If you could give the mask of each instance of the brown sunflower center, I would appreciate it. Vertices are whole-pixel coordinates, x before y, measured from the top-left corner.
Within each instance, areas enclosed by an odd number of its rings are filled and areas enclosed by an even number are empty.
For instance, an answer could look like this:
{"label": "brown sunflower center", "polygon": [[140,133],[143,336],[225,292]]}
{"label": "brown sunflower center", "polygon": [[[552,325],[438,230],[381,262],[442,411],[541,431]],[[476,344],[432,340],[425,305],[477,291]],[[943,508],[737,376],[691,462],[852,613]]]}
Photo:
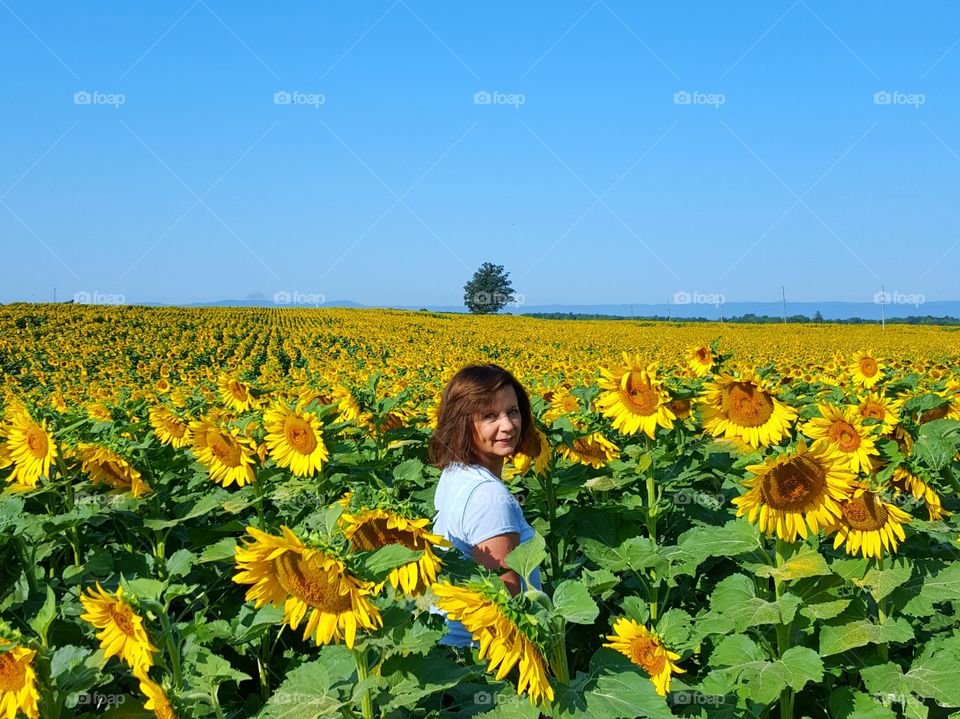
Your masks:
{"label": "brown sunflower center", "polygon": [[23,663],[18,661],[12,652],[7,652],[0,655],[0,694],[19,691],[24,686],[25,680],[25,668]]}
{"label": "brown sunflower center", "polygon": [[579,408],[579,403],[576,397],[569,395],[563,397],[561,404],[561,408],[564,412],[569,413],[576,412]]}
{"label": "brown sunflower center", "polygon": [[888,518],[888,513],[882,502],[878,501],[875,494],[870,492],[865,492],[860,496],[843,504],[841,510],[846,522],[852,529],[864,531],[875,531],[884,527]]}
{"label": "brown sunflower center", "polygon": [[235,399],[241,402],[246,402],[248,399],[248,393],[246,387],[241,383],[237,381],[231,381],[228,385],[229,392]]}
{"label": "brown sunflower center", "polygon": [[46,434],[40,427],[34,425],[28,428],[26,435],[26,443],[31,454],[38,459],[45,457],[48,451],[48,442]]}
{"label": "brown sunflower center", "polygon": [[660,398],[656,389],[646,382],[638,372],[629,372],[625,382],[621,386],[621,400],[633,414],[648,416],[655,413],[660,403]]}
{"label": "brown sunflower center", "polygon": [[855,452],[860,446],[862,441],[861,437],[856,428],[846,421],[838,420],[832,423],[828,431],[828,435],[831,440],[836,443],[843,452]]}
{"label": "brown sunflower center", "polygon": [[630,641],[630,658],[636,664],[643,667],[651,676],[657,676],[663,671],[666,661],[666,656],[662,651],[658,651],[659,647],[654,640],[648,637],[636,637]]}
{"label": "brown sunflower center", "polygon": [[776,510],[793,512],[805,510],[810,502],[818,496],[826,484],[826,472],[820,464],[806,456],[797,456],[785,463],[775,467],[766,474],[762,483],[763,496],[767,504]]}
{"label": "brown sunflower center", "polygon": [[602,460],[606,460],[606,454],[603,450],[602,446],[592,441],[589,438],[583,437],[573,441],[572,448],[575,453],[586,459]]}
{"label": "brown sunflower center", "polygon": [[768,393],[749,382],[735,382],[727,390],[727,412],[729,421],[737,425],[747,427],[758,427],[764,425],[772,416],[774,409],[772,397]]}
{"label": "brown sunflower center", "polygon": [[373,518],[361,523],[353,536],[353,544],[362,551],[374,550],[392,544],[400,544],[412,549],[418,549],[417,539],[411,532],[389,527],[387,518]]}
{"label": "brown sunflower center", "polygon": [[697,361],[701,364],[707,365],[712,363],[712,355],[709,349],[704,347],[701,347],[696,350],[695,355]]}
{"label": "brown sunflower center", "polygon": [[226,466],[232,467],[236,467],[240,466],[241,462],[240,456],[241,454],[239,445],[233,440],[218,432],[213,432],[208,438],[210,450],[217,459]]}
{"label": "brown sunflower center", "polygon": [[921,424],[940,419],[943,419],[949,413],[950,407],[950,403],[946,403],[936,407],[925,411],[921,414],[920,421]]}
{"label": "brown sunflower center", "polygon": [[291,447],[300,454],[309,455],[316,449],[318,445],[316,437],[312,427],[309,423],[300,417],[292,414],[287,416],[284,425],[284,432],[286,440]]}
{"label": "brown sunflower center", "polygon": [[865,419],[874,419],[883,421],[885,417],[885,408],[880,404],[872,402],[866,402],[861,405],[860,412],[861,417]]}
{"label": "brown sunflower center", "polygon": [[691,401],[687,399],[673,399],[667,405],[668,409],[670,409],[678,419],[685,419],[690,416]]}
{"label": "brown sunflower center", "polygon": [[336,578],[318,572],[297,552],[287,551],[275,560],[275,569],[278,582],[286,592],[311,606],[319,608],[326,612],[337,614],[351,610],[351,599],[349,593],[342,595],[338,592],[339,582]]}
{"label": "brown sunflower center", "polygon": [[131,638],[134,638],[134,626],[132,620],[132,609],[125,604],[119,602],[111,605],[108,609],[110,615],[113,622],[122,633]]}
{"label": "brown sunflower center", "polygon": [[864,357],[859,360],[859,365],[860,371],[865,377],[869,378],[875,376],[877,373],[879,368],[876,360],[870,357]]}

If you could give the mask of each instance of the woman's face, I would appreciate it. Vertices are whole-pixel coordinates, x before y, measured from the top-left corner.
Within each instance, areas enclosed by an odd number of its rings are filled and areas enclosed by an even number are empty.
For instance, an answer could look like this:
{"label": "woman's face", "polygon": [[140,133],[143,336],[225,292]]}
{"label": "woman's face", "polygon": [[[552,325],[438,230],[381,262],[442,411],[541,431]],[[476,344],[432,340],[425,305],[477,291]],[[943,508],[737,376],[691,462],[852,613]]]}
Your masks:
{"label": "woman's face", "polygon": [[506,385],[496,392],[491,402],[474,420],[474,444],[485,465],[499,474],[504,458],[514,453],[520,438],[521,426],[521,416],[516,393],[512,385]]}

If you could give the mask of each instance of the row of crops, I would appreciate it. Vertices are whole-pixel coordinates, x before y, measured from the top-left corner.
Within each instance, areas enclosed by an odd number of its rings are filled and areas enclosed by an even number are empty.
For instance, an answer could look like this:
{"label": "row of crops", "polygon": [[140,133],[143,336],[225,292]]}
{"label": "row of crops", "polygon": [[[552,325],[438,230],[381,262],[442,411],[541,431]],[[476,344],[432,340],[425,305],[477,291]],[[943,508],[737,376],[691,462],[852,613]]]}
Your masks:
{"label": "row of crops", "polygon": [[[958,480],[960,439],[960,335],[941,328],[791,327],[549,321],[376,311],[137,308],[15,305],[0,307],[0,368],[4,390],[0,437],[0,718],[20,717],[610,717],[960,717],[960,565]],[[426,459],[442,386],[462,364],[492,360],[514,372],[530,391],[543,450],[509,459],[503,476],[538,535],[509,555],[509,565],[525,577],[540,566],[544,591],[511,596],[498,578],[456,556],[430,526],[438,471]],[[446,628],[437,607],[464,622],[481,644],[478,650],[437,645]]]}

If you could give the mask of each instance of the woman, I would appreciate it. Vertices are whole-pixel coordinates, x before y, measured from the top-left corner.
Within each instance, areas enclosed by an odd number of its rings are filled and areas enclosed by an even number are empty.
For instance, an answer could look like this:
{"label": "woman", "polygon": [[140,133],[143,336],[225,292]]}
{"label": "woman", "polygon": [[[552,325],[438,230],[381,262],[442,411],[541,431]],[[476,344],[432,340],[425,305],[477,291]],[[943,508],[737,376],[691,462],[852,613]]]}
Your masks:
{"label": "woman", "polygon": [[[512,549],[533,537],[534,531],[524,517],[521,507],[501,480],[504,459],[518,451],[533,457],[539,453],[539,442],[526,391],[511,373],[494,364],[465,366],[450,381],[442,395],[437,427],[430,442],[431,462],[442,469],[435,497],[434,531],[446,537],[461,553],[493,571],[505,570],[499,576],[513,595],[525,589],[523,578],[506,566],[505,559]],[[477,645],[460,622],[447,620],[448,631],[440,643],[455,646]],[[534,588],[541,589],[539,573],[537,569],[530,578]]]}

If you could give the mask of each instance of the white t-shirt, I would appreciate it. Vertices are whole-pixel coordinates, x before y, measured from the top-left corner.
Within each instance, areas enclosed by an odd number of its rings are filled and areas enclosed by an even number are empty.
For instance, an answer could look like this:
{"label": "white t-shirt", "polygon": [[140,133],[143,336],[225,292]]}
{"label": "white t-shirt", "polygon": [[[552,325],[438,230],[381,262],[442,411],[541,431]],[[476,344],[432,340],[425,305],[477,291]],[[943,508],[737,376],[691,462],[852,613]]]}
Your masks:
{"label": "white t-shirt", "polygon": [[[503,482],[483,466],[452,463],[442,471],[434,499],[436,514],[433,520],[433,531],[446,537],[463,556],[470,559],[475,546],[495,536],[514,532],[519,534],[520,544],[529,540],[536,534],[523,515],[522,508]],[[458,621],[447,620],[448,631],[439,643],[460,646],[478,645],[472,639],[471,633]],[[531,582],[535,589],[542,590],[538,568],[531,575]],[[521,577],[522,590],[527,588]]]}

